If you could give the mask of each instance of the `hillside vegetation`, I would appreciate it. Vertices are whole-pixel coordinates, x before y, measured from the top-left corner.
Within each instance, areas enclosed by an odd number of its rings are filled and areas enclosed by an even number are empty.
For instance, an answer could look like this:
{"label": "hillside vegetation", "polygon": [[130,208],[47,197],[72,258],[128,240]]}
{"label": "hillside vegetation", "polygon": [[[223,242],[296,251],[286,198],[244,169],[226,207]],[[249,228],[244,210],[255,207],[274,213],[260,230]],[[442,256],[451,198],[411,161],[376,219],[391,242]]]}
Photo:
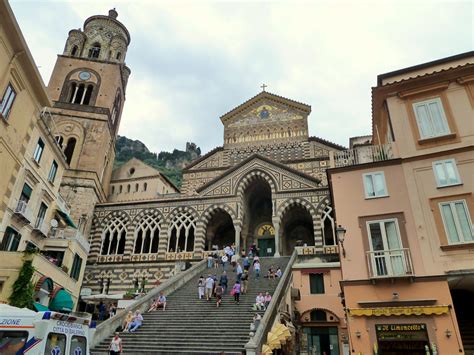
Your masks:
{"label": "hillside vegetation", "polygon": [[171,180],[176,186],[180,187],[182,180],[182,169],[192,161],[201,156],[201,150],[193,143],[186,143],[186,149],[185,151],[174,149],[173,152],[167,152],[163,151],[158,154],[149,151],[145,144],[138,140],[133,140],[123,136],[118,136],[116,143],[116,156],[114,164],[114,167],[118,167],[129,160],[134,157],[157,169]]}

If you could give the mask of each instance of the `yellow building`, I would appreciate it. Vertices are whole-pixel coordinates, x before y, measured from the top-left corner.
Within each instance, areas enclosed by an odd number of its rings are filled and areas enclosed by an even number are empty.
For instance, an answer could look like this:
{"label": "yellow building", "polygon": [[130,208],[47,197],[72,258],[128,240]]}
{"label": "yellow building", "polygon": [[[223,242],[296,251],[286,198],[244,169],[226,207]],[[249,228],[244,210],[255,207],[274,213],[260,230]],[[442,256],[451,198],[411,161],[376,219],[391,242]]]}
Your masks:
{"label": "yellow building", "polygon": [[42,80],[10,7],[7,2],[1,1],[0,6],[0,16],[2,23],[0,30],[0,128],[0,159],[1,163],[0,178],[0,263],[0,302],[8,302],[15,281],[24,262],[23,254],[25,250],[35,252],[29,257],[35,270],[31,281],[35,288],[35,300],[40,304],[61,310],[72,308],[79,296],[83,271],[89,245],[82,235],[81,221],[76,221],[79,230],[69,216],[70,210],[59,193],[60,185],[65,171],[68,167],[65,153],[53,134],[55,124],[48,108],[52,104]]}

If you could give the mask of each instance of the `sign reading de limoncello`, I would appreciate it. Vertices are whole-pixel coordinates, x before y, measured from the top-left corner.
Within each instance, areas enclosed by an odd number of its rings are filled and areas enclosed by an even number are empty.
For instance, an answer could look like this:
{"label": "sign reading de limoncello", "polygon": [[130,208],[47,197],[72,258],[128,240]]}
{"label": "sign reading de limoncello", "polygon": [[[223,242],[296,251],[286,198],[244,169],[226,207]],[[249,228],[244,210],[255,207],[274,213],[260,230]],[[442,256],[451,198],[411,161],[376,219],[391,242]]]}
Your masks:
{"label": "sign reading de limoncello", "polygon": [[426,324],[378,324],[374,327],[376,327],[377,336],[378,340],[397,340],[401,341],[412,340],[427,340]]}

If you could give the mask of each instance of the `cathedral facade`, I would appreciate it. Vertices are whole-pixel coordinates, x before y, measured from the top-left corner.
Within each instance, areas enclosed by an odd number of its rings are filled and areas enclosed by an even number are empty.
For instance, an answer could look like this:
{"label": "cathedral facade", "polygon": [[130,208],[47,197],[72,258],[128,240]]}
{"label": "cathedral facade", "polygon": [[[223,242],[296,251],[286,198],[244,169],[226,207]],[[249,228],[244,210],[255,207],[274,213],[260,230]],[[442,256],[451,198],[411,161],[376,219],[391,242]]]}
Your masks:
{"label": "cathedral facade", "polygon": [[[109,292],[120,292],[144,286],[150,288],[174,274],[176,261],[195,262],[204,259],[213,249],[221,250],[227,245],[234,244],[238,250],[246,251],[255,243],[263,256],[291,255],[296,245],[312,247],[314,252],[337,253],[334,226],[325,170],[330,164],[330,152],[341,151],[343,147],[308,134],[308,117],[311,111],[310,106],[264,91],[220,117],[224,128],[224,144],[191,163],[184,169],[181,192],[169,187],[169,193],[161,193],[160,189],[151,189],[144,197],[143,192],[148,176],[157,178],[154,170],[136,177],[142,184],[113,181],[106,202],[97,204],[94,211],[90,236],[91,247],[83,285],[94,293]],[[140,163],[131,161],[119,169],[131,176],[137,173]],[[119,198],[120,194],[137,188],[137,200],[129,197]]]}

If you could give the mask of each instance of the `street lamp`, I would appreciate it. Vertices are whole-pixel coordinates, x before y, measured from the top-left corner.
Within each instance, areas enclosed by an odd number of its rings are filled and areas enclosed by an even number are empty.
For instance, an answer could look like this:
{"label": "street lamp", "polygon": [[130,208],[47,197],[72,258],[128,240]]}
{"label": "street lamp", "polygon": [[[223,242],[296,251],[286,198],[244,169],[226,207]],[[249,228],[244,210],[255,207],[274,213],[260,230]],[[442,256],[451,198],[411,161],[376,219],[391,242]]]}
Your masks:
{"label": "street lamp", "polygon": [[344,241],[345,237],[346,229],[344,228],[340,225],[337,226],[336,231],[337,239],[341,246],[342,250],[343,257],[347,256],[346,255],[346,254],[344,246]]}

